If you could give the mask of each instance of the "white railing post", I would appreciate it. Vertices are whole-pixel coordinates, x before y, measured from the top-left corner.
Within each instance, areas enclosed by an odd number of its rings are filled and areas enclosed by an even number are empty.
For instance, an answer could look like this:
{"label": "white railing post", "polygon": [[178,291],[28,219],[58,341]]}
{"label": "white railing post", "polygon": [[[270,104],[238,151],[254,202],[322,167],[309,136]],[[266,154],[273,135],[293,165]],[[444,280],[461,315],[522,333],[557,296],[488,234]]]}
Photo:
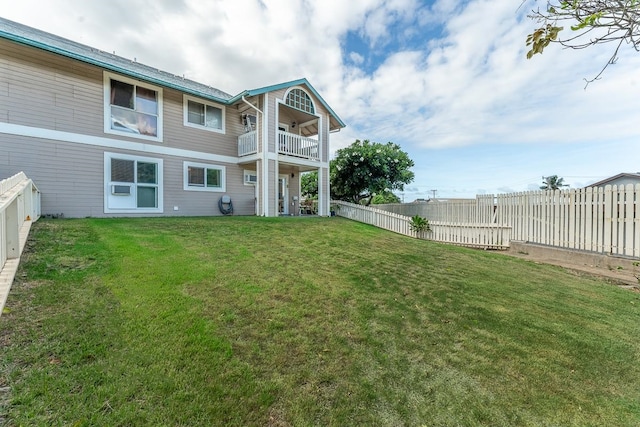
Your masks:
{"label": "white railing post", "polygon": [[20,248],[19,231],[21,224],[18,218],[18,199],[16,198],[4,209],[5,217],[4,215],[5,223],[5,231],[4,244],[7,259],[14,259],[18,257]]}
{"label": "white railing post", "polygon": [[283,131],[278,131],[278,153],[313,160],[319,160],[319,141],[315,139],[309,138]]}

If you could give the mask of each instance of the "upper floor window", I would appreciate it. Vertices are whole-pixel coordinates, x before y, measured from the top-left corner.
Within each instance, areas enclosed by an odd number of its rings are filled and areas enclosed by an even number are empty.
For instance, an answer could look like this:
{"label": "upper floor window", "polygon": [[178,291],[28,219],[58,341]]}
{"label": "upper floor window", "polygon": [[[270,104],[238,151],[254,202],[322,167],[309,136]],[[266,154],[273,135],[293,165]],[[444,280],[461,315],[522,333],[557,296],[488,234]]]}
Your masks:
{"label": "upper floor window", "polygon": [[149,85],[121,76],[105,72],[104,76],[105,96],[105,132],[121,134],[159,141],[162,141],[162,88]]}
{"label": "upper floor window", "polygon": [[298,88],[294,88],[287,94],[286,103],[288,105],[299,110],[301,110],[311,114],[315,114],[313,102],[308,94],[303,90]]}
{"label": "upper floor window", "polygon": [[223,133],[225,132],[225,111],[223,106],[208,102],[184,95],[184,126],[196,127],[212,131]]}

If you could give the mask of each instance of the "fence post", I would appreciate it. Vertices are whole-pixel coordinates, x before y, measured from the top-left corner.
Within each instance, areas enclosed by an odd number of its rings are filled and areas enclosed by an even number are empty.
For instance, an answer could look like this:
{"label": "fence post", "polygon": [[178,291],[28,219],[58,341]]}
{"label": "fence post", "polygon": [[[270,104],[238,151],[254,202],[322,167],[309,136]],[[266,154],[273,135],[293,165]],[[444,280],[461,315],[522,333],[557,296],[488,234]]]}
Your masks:
{"label": "fence post", "polygon": [[612,217],[613,203],[612,188],[610,185],[606,185],[604,192],[604,223],[603,246],[603,251],[607,253],[612,253]]}
{"label": "fence post", "polygon": [[18,219],[18,203],[17,198],[5,208],[5,239],[6,255],[7,259],[14,259],[19,257],[20,242],[19,241],[19,231],[21,222]]}

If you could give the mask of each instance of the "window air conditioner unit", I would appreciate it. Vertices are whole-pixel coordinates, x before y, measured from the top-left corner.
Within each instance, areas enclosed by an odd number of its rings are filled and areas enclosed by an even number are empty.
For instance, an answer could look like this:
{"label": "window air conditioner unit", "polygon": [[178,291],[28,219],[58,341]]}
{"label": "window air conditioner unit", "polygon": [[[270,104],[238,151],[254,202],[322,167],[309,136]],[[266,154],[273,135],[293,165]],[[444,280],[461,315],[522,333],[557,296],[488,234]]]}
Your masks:
{"label": "window air conditioner unit", "polygon": [[111,194],[113,195],[117,195],[126,196],[131,194],[131,186],[127,185],[112,185],[111,188]]}

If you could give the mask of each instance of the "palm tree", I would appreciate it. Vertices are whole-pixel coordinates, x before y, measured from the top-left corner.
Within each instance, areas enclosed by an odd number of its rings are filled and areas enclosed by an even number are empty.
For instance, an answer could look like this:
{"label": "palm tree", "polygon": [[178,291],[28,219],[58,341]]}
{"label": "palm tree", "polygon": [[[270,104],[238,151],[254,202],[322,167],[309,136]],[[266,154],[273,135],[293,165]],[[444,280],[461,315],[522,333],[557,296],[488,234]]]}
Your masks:
{"label": "palm tree", "polygon": [[556,190],[562,187],[567,187],[570,185],[564,183],[564,179],[560,178],[556,175],[552,175],[546,177],[542,176],[543,184],[539,189],[546,190]]}

